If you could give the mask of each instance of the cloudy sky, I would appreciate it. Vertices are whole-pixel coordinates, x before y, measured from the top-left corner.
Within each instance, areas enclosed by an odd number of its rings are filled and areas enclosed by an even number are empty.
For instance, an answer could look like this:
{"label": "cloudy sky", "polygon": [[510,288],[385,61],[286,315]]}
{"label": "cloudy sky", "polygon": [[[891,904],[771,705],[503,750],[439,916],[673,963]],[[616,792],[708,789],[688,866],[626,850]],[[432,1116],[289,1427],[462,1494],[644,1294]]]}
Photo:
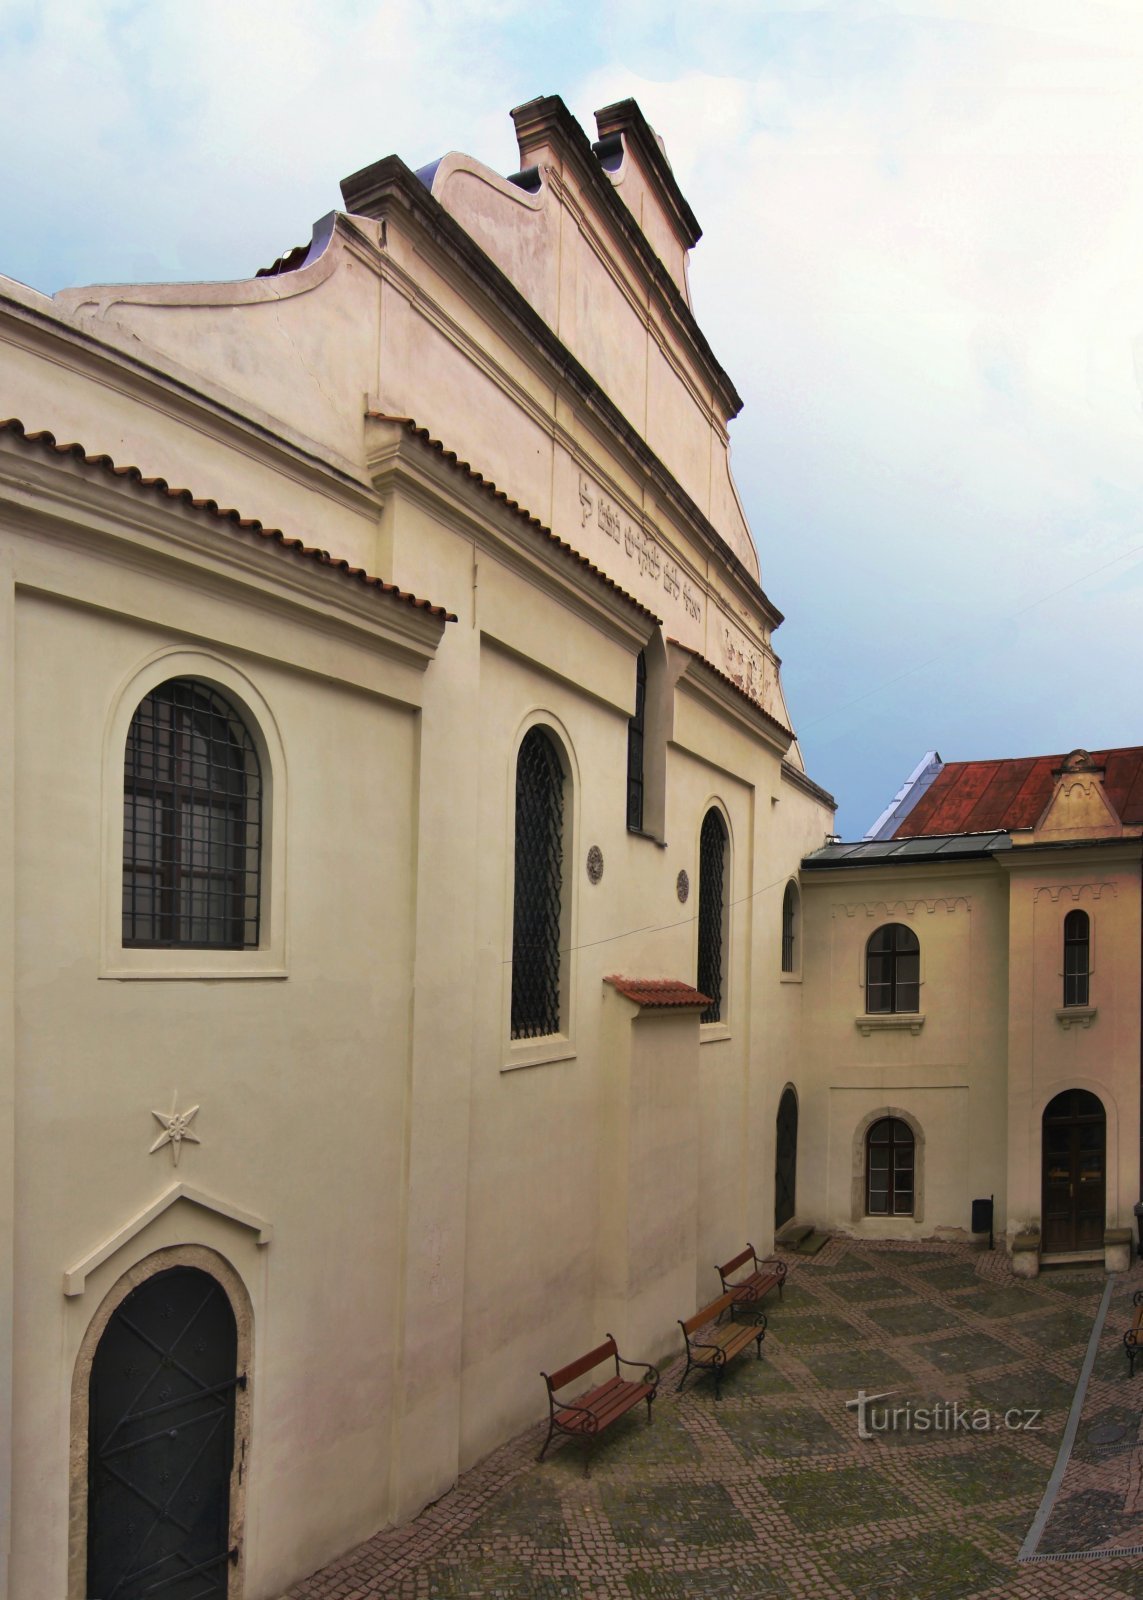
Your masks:
{"label": "cloudy sky", "polygon": [[0,140],[5,151],[0,271],[47,291],[84,282],[242,277],[309,235],[309,223],[339,203],[339,178],[394,150],[415,166],[457,147],[508,173],[518,165],[508,108],[542,93],[559,93],[590,131],[594,108],[633,94],[658,130],[705,233],[691,264],[696,313],[747,403],[732,431],[735,473],[760,551],[764,586],[789,619],[777,634],[788,698],[810,773],[840,797],[839,831],[860,835],[927,749],[958,759],[1143,743],[1143,6],[1135,0],[680,0],[556,3],[509,0],[5,0],[0,9]]}

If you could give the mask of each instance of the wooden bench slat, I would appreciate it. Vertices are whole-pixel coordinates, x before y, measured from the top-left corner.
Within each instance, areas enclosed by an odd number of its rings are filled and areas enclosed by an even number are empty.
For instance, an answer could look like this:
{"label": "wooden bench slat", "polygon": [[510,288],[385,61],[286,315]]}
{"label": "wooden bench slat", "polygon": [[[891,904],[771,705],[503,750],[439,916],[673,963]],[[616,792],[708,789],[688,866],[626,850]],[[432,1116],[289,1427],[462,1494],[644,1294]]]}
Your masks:
{"label": "wooden bench slat", "polygon": [[618,1353],[614,1341],[609,1339],[595,1349],[552,1374],[548,1379],[550,1387],[555,1390],[560,1390],[606,1360],[614,1358]]}

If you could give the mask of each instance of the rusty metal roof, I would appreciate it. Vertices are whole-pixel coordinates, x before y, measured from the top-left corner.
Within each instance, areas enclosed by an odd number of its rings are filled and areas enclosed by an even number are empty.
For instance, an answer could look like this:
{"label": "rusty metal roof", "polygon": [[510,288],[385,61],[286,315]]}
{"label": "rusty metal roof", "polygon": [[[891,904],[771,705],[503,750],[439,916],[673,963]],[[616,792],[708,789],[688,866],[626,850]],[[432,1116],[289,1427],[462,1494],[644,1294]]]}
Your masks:
{"label": "rusty metal roof", "polygon": [[612,986],[626,998],[643,1008],[665,1008],[670,1007],[705,1008],[712,1003],[711,998],[703,994],[692,985],[681,980],[632,978],[619,975],[605,976],[604,981]]}
{"label": "rusty metal roof", "polygon": [[147,477],[134,465],[119,465],[107,454],[90,452],[78,442],[61,443],[47,430],[29,431],[19,418],[0,419],[0,434],[7,434],[24,445],[50,455],[69,457],[87,467],[98,469],[113,477],[133,483],[159,497],[178,502],[242,533],[265,541],[294,556],[334,570],[348,579],[372,589],[389,600],[421,610],[445,622],[456,622],[456,615],[439,606],[403,590],[317,547],[306,545],[301,538],[288,536],[279,528],[266,526],[259,519],[243,517],[236,509],[222,507],[214,499],[196,497],[189,489],[173,487],[163,477]]}
{"label": "rusty metal roof", "polygon": [[[946,764],[891,836],[895,839],[952,834],[978,834],[996,830],[1026,830],[1034,827],[1052,797],[1066,754]],[[1127,747],[1090,752],[1096,767],[1104,770],[1104,793],[1125,826],[1143,825],[1143,747]]]}
{"label": "rusty metal roof", "polygon": [[481,489],[602,583],[646,618],[659,625],[662,620],[580,552],[558,536],[539,519],[466,461],[462,461],[456,452],[447,449],[441,441],[432,437],[428,429],[418,425],[414,419],[371,410],[366,412],[367,419],[397,424]]}

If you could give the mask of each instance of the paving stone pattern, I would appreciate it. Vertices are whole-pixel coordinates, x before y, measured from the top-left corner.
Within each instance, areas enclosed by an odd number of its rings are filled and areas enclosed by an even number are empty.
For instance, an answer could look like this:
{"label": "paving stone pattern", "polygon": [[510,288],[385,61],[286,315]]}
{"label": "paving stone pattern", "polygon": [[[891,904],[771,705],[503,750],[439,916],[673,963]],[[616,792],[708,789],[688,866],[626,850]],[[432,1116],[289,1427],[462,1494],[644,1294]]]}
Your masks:
{"label": "paving stone pattern", "polygon": [[[542,1465],[534,1460],[547,1426],[531,1428],[463,1476],[455,1489],[409,1524],[380,1534],[290,1591],[285,1600],[749,1600],[858,1597],[862,1600],[1027,1600],[1143,1596],[1143,1557],[1016,1563],[1052,1470],[1105,1280],[1101,1269],[1053,1270],[1028,1283],[1012,1280],[1005,1256],[956,1245],[871,1244],[834,1238],[814,1257],[791,1256],[785,1298],[769,1297],[770,1324],[760,1363],[751,1350],[732,1365],[716,1405],[709,1376],[693,1376],[676,1397],[683,1360],[665,1369],[652,1427],[641,1410],[608,1431],[584,1477],[580,1448],[556,1442]],[[1143,1371],[1130,1383],[1121,1344],[1132,1292],[1143,1280],[1139,1267],[1118,1280],[1073,1456],[1039,1550],[1048,1555],[1143,1544]],[[861,1440],[848,1401],[858,1391],[898,1391],[870,1412],[872,1438]],[[1038,1411],[1031,1431],[1003,1426],[1007,1410]],[[1102,1424],[1125,1427],[1117,1448],[1088,1439]]]}

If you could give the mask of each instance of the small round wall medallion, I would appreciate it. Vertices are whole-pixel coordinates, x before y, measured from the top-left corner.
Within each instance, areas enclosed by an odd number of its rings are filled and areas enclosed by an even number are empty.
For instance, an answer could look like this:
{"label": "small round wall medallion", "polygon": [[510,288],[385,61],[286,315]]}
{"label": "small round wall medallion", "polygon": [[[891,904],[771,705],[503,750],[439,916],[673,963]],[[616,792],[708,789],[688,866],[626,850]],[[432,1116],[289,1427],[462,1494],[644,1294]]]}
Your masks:
{"label": "small round wall medallion", "polygon": [[678,873],[676,884],[677,895],[680,902],[685,904],[689,896],[689,877],[685,869]]}
{"label": "small round wall medallion", "polygon": [[587,875],[591,884],[598,884],[602,878],[604,867],[603,855],[599,846],[593,844],[588,850],[586,862]]}

